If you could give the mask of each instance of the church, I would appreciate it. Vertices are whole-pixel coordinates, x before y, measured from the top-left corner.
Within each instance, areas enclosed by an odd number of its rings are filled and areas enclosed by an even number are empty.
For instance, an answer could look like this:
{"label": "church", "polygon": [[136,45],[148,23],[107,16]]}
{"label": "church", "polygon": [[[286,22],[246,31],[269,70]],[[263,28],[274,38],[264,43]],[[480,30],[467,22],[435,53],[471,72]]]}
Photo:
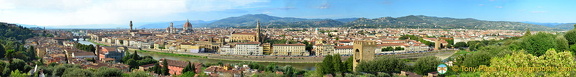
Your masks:
{"label": "church", "polygon": [[193,32],[193,27],[191,23],[190,24],[189,20],[188,20],[184,23],[183,28],[179,29],[174,27],[173,23],[170,23],[170,26],[166,28],[165,32],[166,31],[168,33],[173,33],[171,34],[180,33],[193,33],[194,31]]}

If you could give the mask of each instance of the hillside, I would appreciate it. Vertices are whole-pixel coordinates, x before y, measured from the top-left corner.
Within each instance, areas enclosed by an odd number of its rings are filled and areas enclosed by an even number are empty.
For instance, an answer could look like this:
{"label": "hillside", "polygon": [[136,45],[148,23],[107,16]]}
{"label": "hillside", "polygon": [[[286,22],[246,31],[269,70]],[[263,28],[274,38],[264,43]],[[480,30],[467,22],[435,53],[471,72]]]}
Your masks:
{"label": "hillside", "polygon": [[399,18],[385,17],[373,19],[361,18],[346,24],[345,27],[362,28],[430,28],[453,29],[494,29],[517,30],[524,30],[529,27],[531,30],[544,31],[561,30],[544,26],[524,23],[517,22],[499,21],[488,21],[480,20],[469,18],[465,19],[461,19],[442,17],[436,17],[417,15],[419,16],[409,15],[411,16],[397,17]]}
{"label": "hillside", "polygon": [[498,21],[487,21],[474,19],[470,18],[464,19],[460,19],[444,17],[436,17],[419,15],[417,16],[413,15],[395,18],[391,17],[384,17],[372,19],[364,18],[353,18],[331,19],[310,19],[287,17],[279,17],[271,16],[264,14],[249,14],[245,15],[236,17],[231,17],[215,21],[206,25],[206,26],[211,27],[229,27],[246,28],[250,28],[256,25],[256,21],[260,20],[262,26],[272,28],[291,28],[298,27],[302,28],[315,27],[341,27],[364,28],[430,28],[453,29],[494,29],[517,30],[524,30],[527,28],[538,31],[557,31],[562,29],[558,29],[539,25],[530,24],[518,22]]}
{"label": "hillside", "polygon": [[576,23],[565,23],[563,24],[556,25],[552,28],[556,28],[565,30],[569,30],[574,29],[574,26]]}
{"label": "hillside", "polygon": [[[184,24],[186,21],[187,20],[183,20],[181,21],[177,21],[165,22],[161,22],[146,24],[136,27],[139,28],[165,28],[169,27],[169,26],[171,22],[173,23],[175,28],[182,28]],[[205,27],[206,24],[213,22],[214,21],[207,21],[197,20],[193,20],[195,21],[190,21],[190,22],[193,26],[194,27],[198,28],[199,27]]]}
{"label": "hillside", "polygon": [[14,24],[7,23],[1,22],[0,23],[0,39],[13,39],[22,40],[28,38],[35,36],[34,35],[32,32],[32,30],[25,27]]}

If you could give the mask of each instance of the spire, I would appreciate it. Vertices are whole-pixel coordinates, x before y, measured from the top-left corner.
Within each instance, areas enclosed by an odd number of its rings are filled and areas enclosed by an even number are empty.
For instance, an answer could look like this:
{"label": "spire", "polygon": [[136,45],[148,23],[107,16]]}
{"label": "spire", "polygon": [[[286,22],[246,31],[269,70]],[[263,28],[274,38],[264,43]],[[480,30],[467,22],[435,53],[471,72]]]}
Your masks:
{"label": "spire", "polygon": [[133,25],[131,20],[130,22],[130,26],[129,24],[130,28],[130,31],[134,30],[133,29]]}

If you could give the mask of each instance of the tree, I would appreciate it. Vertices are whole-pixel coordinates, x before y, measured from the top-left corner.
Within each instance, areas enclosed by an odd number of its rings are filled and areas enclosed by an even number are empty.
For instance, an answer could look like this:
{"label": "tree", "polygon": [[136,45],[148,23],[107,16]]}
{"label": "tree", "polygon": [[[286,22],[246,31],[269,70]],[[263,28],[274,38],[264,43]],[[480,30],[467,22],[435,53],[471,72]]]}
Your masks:
{"label": "tree", "polygon": [[288,65],[284,67],[284,70],[285,76],[290,77],[295,77],[295,70],[292,66]]}
{"label": "tree", "polygon": [[549,40],[551,39],[555,39],[555,36],[551,34],[541,32],[537,33],[537,34],[525,37],[522,40],[520,47],[527,51],[529,53],[534,55],[539,56],[545,53],[546,51],[547,50],[551,48],[557,48],[557,44],[555,40]]}
{"label": "tree", "polygon": [[[570,55],[570,52],[557,52],[553,49],[548,49],[546,53],[541,56],[536,56],[529,54],[524,53],[523,51],[515,52],[510,55],[507,55],[503,57],[498,57],[492,58],[490,63],[490,67],[495,68],[528,68],[526,67],[535,68],[533,67],[540,68],[553,67],[553,68],[576,67],[576,64],[572,55]],[[482,73],[481,77],[538,77],[542,76],[561,77],[566,77],[574,74],[570,74],[571,71],[495,71],[493,72],[486,72]]]}
{"label": "tree", "polygon": [[574,45],[570,45],[570,50],[574,56],[575,54],[576,56],[576,44],[572,44]]}
{"label": "tree", "polygon": [[555,39],[555,40],[557,44],[557,49],[558,51],[562,51],[569,50],[569,48],[568,41],[563,37],[565,36],[557,36]]}
{"label": "tree", "polygon": [[15,70],[11,72],[10,77],[26,77],[30,76],[28,73],[19,71],[20,70]]}
{"label": "tree", "polygon": [[566,32],[566,34],[564,36],[566,40],[567,40],[569,45],[571,45],[576,44],[576,25],[575,23],[575,28]]}
{"label": "tree", "polygon": [[81,76],[90,77],[94,74],[92,72],[84,69],[78,68],[68,68],[70,69],[66,69],[66,70],[62,76],[63,77],[79,77]]}
{"label": "tree", "polygon": [[457,42],[454,46],[456,48],[465,47],[469,46],[464,42]]}
{"label": "tree", "polygon": [[122,76],[122,71],[118,69],[114,68],[103,67],[99,68],[95,73],[95,76],[98,77],[115,77]]}
{"label": "tree", "polygon": [[353,70],[353,56],[350,56],[344,63],[344,64],[346,71],[344,72],[352,72]]}
{"label": "tree", "polygon": [[35,48],[32,46],[30,46],[27,51],[28,54],[27,55],[29,58],[28,62],[29,61],[38,59],[37,58]]}
{"label": "tree", "polygon": [[6,50],[2,44],[0,44],[0,57],[4,57],[4,56],[6,52]]}
{"label": "tree", "polygon": [[480,52],[469,54],[471,55],[462,56],[464,57],[462,61],[461,60],[462,64],[460,64],[460,65],[468,67],[477,67],[481,65],[487,65],[487,67],[490,63],[490,59],[492,58],[491,54],[488,53],[488,52],[478,51]]}
{"label": "tree", "polygon": [[334,72],[344,72],[345,69],[344,69],[342,64],[341,57],[339,54],[334,54],[333,57],[333,62],[332,60],[333,63],[331,64],[335,65],[331,68],[334,68]]}
{"label": "tree", "polygon": [[136,60],[130,59],[127,61],[126,60],[126,64],[129,65],[130,69],[133,69],[138,68],[139,65],[138,62],[134,61]]}
{"label": "tree", "polygon": [[188,65],[185,66],[185,68],[183,68],[182,73],[190,72],[194,72],[195,74],[195,67],[192,63],[188,61]]}
{"label": "tree", "polygon": [[195,72],[187,71],[189,72],[185,72],[180,75],[175,76],[177,77],[194,77],[196,73]]}
{"label": "tree", "polygon": [[375,74],[379,72],[392,73],[396,73],[407,69],[406,63],[405,61],[400,59],[393,56],[384,56],[386,57],[381,57],[371,61],[363,61],[358,64],[356,68],[356,71],[361,72]]}
{"label": "tree", "polygon": [[334,66],[333,62],[334,64],[333,60],[332,55],[329,55],[325,56],[322,63],[323,69],[323,74],[333,74],[335,70],[334,70],[333,66]]}
{"label": "tree", "polygon": [[530,36],[531,34],[531,32],[529,28],[528,27],[524,34],[524,36]]}
{"label": "tree", "polygon": [[416,62],[413,67],[415,73],[422,75],[424,75],[430,72],[436,71],[436,67],[440,64],[442,63],[437,57],[433,56],[425,56],[427,57],[422,57],[417,59]]}
{"label": "tree", "polygon": [[154,77],[151,75],[147,73],[149,72],[141,71],[133,71],[129,73],[125,76],[122,77]]}
{"label": "tree", "polygon": [[162,65],[161,74],[164,75],[169,75],[170,73],[169,74],[168,64],[165,58],[162,63],[163,67]]}
{"label": "tree", "polygon": [[163,68],[158,64],[160,63],[154,63],[156,64],[152,67],[151,68],[150,72],[151,71],[152,71],[157,74],[162,74],[162,72],[161,68]]}

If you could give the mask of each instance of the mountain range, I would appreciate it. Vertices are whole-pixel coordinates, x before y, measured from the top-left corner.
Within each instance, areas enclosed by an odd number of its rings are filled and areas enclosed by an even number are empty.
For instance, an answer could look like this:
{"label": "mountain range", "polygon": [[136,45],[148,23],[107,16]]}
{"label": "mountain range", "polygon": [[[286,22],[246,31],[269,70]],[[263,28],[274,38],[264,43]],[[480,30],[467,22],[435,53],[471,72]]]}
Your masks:
{"label": "mountain range", "polygon": [[355,18],[333,19],[310,19],[287,17],[279,17],[271,16],[264,14],[249,14],[241,16],[225,18],[220,20],[215,21],[206,25],[208,27],[238,27],[236,28],[252,27],[256,25],[255,21],[260,21],[261,25],[265,27],[276,28],[288,28],[299,27],[303,28],[314,27],[339,27],[362,28],[429,28],[452,29],[494,29],[517,30],[524,30],[528,28],[532,30],[541,31],[556,31],[562,29],[553,28],[540,25],[531,24],[519,22],[499,21],[491,21],[479,20],[470,18],[462,19],[443,17],[438,17],[418,15],[412,15],[401,17],[394,18],[392,17],[384,17],[372,19],[364,18]]}
{"label": "mountain range", "polygon": [[[522,30],[529,29],[537,31],[557,31],[568,30],[573,29],[573,25],[576,23],[548,23],[526,22],[497,21],[491,21],[481,20],[470,18],[458,19],[460,18],[439,17],[419,15],[412,15],[400,17],[383,17],[371,19],[367,18],[352,18],[330,19],[310,19],[290,17],[280,17],[272,16],[264,14],[249,14],[235,17],[230,17],[218,20],[209,21],[197,20],[190,20],[191,24],[196,28],[203,27],[208,27],[212,28],[216,27],[223,28],[227,27],[244,28],[252,28],[256,26],[256,22],[260,21],[261,25],[266,28],[298,28],[321,27],[337,27],[360,28],[425,28],[448,29],[493,29],[516,30]],[[182,20],[180,21],[160,22],[150,23],[142,25],[137,26],[136,28],[164,28],[168,27],[170,22],[174,23],[174,27],[179,28],[187,21]],[[27,27],[37,27],[39,26],[32,25],[18,24]],[[126,25],[117,25],[118,28],[124,27]],[[80,26],[71,27],[71,28],[80,27]]]}

